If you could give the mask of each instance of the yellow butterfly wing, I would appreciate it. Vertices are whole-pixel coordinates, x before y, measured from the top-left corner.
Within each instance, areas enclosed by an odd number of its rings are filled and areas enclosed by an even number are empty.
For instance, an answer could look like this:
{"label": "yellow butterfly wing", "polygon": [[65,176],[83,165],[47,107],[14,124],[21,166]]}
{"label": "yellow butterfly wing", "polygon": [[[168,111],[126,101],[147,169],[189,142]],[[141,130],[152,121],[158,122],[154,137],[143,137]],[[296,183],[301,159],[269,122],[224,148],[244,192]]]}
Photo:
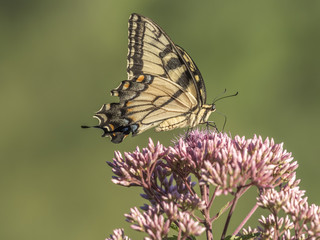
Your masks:
{"label": "yellow butterfly wing", "polygon": [[204,82],[198,69],[188,54],[182,48],[175,45],[159,26],[149,19],[137,14],[132,14],[129,19],[128,30],[128,45],[127,68],[128,80],[123,81],[117,88],[111,91],[111,95],[119,97],[119,103],[104,104],[95,116],[99,121],[99,128],[104,130],[104,136],[110,136],[113,143],[119,143],[129,134],[135,135],[155,126],[159,126],[155,129],[160,131],[173,129],[179,127],[184,127],[197,124],[195,118],[200,112],[201,108],[205,102],[206,96]]}

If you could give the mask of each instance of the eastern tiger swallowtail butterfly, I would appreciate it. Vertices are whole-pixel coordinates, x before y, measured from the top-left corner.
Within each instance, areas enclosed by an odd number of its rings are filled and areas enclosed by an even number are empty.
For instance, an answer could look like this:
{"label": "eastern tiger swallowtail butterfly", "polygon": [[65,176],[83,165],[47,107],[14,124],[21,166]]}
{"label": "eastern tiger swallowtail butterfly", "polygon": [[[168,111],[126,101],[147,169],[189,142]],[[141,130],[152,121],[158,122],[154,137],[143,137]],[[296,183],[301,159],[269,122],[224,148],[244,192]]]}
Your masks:
{"label": "eastern tiger swallowtail butterfly", "polygon": [[203,79],[199,70],[189,55],[180,47],[176,45],[160,27],[149,18],[134,13],[129,17],[128,28],[128,44],[127,67],[128,80],[122,81],[120,85],[115,89],[111,91],[111,96],[119,96],[119,103],[104,104],[101,109],[93,116],[99,120],[99,125],[95,128],[101,128],[104,132],[103,136],[110,136],[113,143],[120,143],[127,136],[131,133],[134,136],[143,132],[152,127],[156,127],[155,131],[165,131],[177,128],[190,127],[194,127],[199,124],[206,123],[211,113],[215,111],[215,104],[206,104],[206,90]]}

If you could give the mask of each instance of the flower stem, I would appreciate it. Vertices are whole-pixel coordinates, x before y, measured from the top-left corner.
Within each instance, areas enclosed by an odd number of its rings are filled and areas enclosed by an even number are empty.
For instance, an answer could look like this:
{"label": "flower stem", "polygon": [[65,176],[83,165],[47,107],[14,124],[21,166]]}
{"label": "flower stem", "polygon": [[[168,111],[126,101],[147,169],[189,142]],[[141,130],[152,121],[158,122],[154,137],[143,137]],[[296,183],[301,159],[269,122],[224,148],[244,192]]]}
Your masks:
{"label": "flower stem", "polygon": [[195,192],[189,184],[189,183],[186,178],[183,178],[183,180],[191,195],[194,196],[195,194]]}
{"label": "flower stem", "polygon": [[258,208],[258,204],[256,203],[245,218],[244,219],[233,233],[232,235],[234,236],[242,229],[244,225],[249,219],[256,210]]}
{"label": "flower stem", "polygon": [[219,188],[218,185],[215,189],[213,194],[208,205],[209,210],[210,209],[214,200],[215,199],[217,190]]}
{"label": "flower stem", "polygon": [[213,240],[212,228],[212,224],[210,223],[208,224],[206,224],[206,232],[207,240]]}
{"label": "flower stem", "polygon": [[235,196],[232,202],[232,205],[229,211],[225,225],[221,236],[221,239],[224,239],[230,222],[232,215],[238,200],[240,196],[239,191],[240,193],[240,188],[238,188],[236,194],[235,192]]}
{"label": "flower stem", "polygon": [[[233,200],[231,201],[230,201],[226,204],[224,208],[222,209],[213,217],[212,218],[211,220],[212,222],[218,219],[228,208],[232,205],[234,200]],[[251,185],[247,185],[240,191],[239,192],[239,198],[249,189]]]}
{"label": "flower stem", "polygon": [[200,186],[200,189],[202,200],[204,200],[206,204],[206,208],[205,209],[201,211],[203,213],[204,217],[204,223],[206,230],[206,232],[207,240],[213,240],[212,227],[212,222],[210,218],[210,214],[209,199],[209,185],[205,184],[207,185],[204,185]]}

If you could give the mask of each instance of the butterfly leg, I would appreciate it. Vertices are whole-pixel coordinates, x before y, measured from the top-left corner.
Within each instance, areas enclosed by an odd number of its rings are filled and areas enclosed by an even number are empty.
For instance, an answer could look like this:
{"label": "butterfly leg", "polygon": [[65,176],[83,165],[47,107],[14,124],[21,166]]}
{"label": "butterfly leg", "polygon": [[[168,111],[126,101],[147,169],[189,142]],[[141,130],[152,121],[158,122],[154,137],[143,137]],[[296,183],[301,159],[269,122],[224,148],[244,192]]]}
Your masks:
{"label": "butterfly leg", "polygon": [[190,132],[190,130],[191,132],[193,128],[192,127],[188,127],[188,128],[185,134],[185,141],[187,139]]}
{"label": "butterfly leg", "polygon": [[207,131],[209,131],[209,127],[213,127],[219,134],[219,131],[217,127],[215,122],[213,121],[207,121],[206,123]]}

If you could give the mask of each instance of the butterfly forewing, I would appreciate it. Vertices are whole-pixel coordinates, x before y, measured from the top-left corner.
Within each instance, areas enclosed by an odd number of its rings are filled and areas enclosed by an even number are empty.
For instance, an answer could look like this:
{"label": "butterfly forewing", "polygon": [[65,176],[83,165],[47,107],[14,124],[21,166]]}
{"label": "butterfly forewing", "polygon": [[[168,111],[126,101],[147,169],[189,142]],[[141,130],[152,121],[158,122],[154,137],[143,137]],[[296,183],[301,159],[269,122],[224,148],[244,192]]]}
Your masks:
{"label": "butterfly forewing", "polygon": [[129,79],[142,73],[146,74],[157,75],[167,78],[175,82],[200,100],[200,93],[196,87],[192,74],[180,52],[162,29],[151,20],[137,14],[132,14],[129,20],[128,42],[129,40],[128,49],[128,63],[127,67],[128,79]]}

